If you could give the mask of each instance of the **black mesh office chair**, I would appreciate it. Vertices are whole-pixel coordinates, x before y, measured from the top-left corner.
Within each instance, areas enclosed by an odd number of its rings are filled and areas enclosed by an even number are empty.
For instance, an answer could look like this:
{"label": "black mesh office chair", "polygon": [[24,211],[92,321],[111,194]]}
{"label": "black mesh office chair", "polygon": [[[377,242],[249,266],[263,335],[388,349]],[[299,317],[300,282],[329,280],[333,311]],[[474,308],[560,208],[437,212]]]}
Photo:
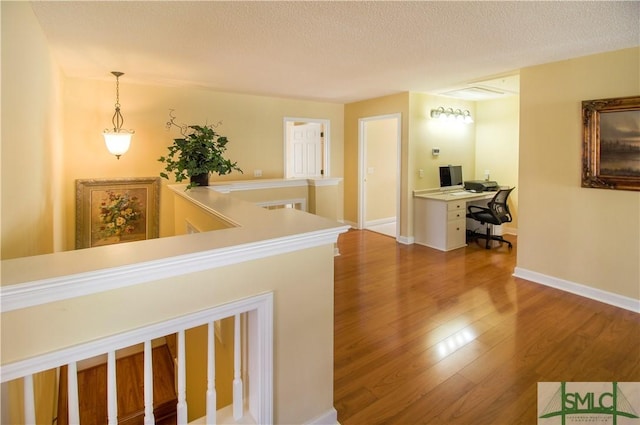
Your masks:
{"label": "black mesh office chair", "polygon": [[508,189],[500,189],[492,199],[488,203],[488,207],[483,207],[472,205],[468,206],[468,213],[466,217],[479,221],[482,225],[486,225],[486,234],[479,233],[474,231],[469,234],[469,239],[473,240],[478,239],[486,239],[486,249],[490,249],[490,241],[493,240],[508,244],[509,249],[512,250],[512,243],[506,240],[501,235],[493,235],[489,224],[498,225],[513,221],[508,207],[507,200],[513,188]]}

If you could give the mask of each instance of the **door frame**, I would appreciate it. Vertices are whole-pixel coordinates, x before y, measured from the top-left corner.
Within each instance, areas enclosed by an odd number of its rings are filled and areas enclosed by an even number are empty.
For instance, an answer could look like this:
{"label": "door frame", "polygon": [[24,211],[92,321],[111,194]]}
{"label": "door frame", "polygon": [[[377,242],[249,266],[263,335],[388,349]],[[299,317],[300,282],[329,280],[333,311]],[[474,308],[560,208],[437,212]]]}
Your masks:
{"label": "door frame", "polygon": [[358,221],[357,223],[358,229],[363,229],[365,225],[366,192],[364,189],[366,177],[366,153],[365,126],[367,122],[380,120],[395,119],[397,122],[396,147],[397,151],[396,172],[396,240],[400,238],[401,200],[401,146],[402,124],[401,113],[394,113],[360,118],[358,121],[358,149],[359,153],[358,158]]}
{"label": "door frame", "polygon": [[330,133],[330,120],[326,119],[320,119],[296,117],[283,117],[283,138],[284,142],[283,157],[283,176],[288,179],[287,172],[288,168],[287,166],[288,150],[289,142],[287,138],[287,123],[292,122],[317,123],[323,125],[323,137],[324,145],[322,151],[323,158],[322,171],[322,176],[326,177],[330,176]]}

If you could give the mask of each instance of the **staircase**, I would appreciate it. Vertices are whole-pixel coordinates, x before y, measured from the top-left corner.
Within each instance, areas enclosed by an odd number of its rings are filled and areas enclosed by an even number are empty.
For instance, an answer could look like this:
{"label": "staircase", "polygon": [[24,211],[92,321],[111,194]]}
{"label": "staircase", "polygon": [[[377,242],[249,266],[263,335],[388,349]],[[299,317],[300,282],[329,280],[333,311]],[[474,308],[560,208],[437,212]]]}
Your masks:
{"label": "staircase", "polygon": [[[122,425],[144,425],[144,355],[142,351],[116,360],[117,389],[118,423]],[[153,374],[154,416],[156,425],[175,425],[177,398],[175,390],[175,376],[173,359],[167,344],[153,348]],[[107,423],[107,364],[104,363],[78,371],[78,392],[80,421],[82,425],[103,425]],[[61,370],[58,410],[58,425],[68,425],[67,404],[67,393],[66,370]]]}

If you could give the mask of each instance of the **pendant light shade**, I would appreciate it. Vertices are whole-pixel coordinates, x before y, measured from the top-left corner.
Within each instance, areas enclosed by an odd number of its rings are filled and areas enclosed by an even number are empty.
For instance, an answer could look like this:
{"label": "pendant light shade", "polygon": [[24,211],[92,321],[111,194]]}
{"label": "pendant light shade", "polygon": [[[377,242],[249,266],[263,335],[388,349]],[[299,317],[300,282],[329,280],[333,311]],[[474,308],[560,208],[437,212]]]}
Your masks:
{"label": "pendant light shade", "polygon": [[130,146],[131,138],[134,132],[133,130],[127,130],[122,128],[124,120],[120,111],[119,94],[119,77],[125,74],[114,71],[112,73],[116,78],[116,95],[115,112],[112,119],[113,129],[106,129],[103,133],[106,146],[109,152],[114,155],[119,159],[121,155],[127,152]]}
{"label": "pendant light shade", "polygon": [[116,156],[118,160],[120,156],[128,151],[130,144],[132,136],[132,132],[128,132],[127,130],[120,130],[120,132],[110,131],[105,131],[103,134],[105,143],[108,150],[111,154]]}

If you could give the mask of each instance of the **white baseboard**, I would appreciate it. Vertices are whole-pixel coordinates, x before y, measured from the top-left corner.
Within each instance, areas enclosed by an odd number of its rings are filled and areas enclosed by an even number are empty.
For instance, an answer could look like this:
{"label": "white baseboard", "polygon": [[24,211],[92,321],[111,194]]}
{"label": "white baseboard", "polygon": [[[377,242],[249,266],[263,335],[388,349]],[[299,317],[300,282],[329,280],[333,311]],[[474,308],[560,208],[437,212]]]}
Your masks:
{"label": "white baseboard", "polygon": [[400,235],[397,239],[397,242],[402,243],[400,244],[410,245],[415,243],[415,238],[412,236],[408,236],[410,237]]}
{"label": "white baseboard", "polygon": [[306,425],[339,425],[337,418],[337,411],[333,407],[323,414],[314,418],[306,423]]}
{"label": "white baseboard", "polygon": [[343,220],[343,224],[345,224],[351,226],[351,228],[355,229],[359,229],[358,228],[357,222],[355,222],[347,220]]}
{"label": "white baseboard", "polygon": [[581,296],[611,305],[638,313],[640,313],[640,300],[631,298],[573,282],[518,267],[516,267],[513,276],[558,289]]}
{"label": "white baseboard", "polygon": [[396,217],[389,217],[385,218],[379,219],[367,221],[365,223],[365,228],[372,226],[382,225],[396,222]]}

